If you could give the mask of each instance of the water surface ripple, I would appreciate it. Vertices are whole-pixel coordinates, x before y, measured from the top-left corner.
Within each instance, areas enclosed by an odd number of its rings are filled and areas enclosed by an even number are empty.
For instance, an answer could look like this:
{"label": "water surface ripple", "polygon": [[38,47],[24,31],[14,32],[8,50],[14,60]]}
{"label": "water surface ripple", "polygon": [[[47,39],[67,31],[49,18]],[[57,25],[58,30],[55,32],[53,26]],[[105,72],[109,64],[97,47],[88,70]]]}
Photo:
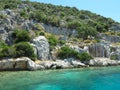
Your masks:
{"label": "water surface ripple", "polygon": [[115,66],[117,67],[106,67],[88,68],[73,69],[59,70],[55,70],[37,71],[25,71],[7,72],[0,72],[0,90],[120,90],[120,66]]}

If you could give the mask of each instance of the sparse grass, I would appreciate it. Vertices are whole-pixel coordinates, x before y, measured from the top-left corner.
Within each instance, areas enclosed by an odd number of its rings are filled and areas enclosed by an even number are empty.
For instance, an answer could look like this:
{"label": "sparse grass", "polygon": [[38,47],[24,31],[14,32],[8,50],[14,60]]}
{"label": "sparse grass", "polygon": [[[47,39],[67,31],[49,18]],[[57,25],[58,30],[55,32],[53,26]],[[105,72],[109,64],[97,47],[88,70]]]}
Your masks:
{"label": "sparse grass", "polygon": [[120,42],[115,42],[117,43],[111,43],[112,46],[120,46]]}
{"label": "sparse grass", "polygon": [[105,34],[113,36],[120,36],[120,32],[110,31],[106,32],[105,33]]}

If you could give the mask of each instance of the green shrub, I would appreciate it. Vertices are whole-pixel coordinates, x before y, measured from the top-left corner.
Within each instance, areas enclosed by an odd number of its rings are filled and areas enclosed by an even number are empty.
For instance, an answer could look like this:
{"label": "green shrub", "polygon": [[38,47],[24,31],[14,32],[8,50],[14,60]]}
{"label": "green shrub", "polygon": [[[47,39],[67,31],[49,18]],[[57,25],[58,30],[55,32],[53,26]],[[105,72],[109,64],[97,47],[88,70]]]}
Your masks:
{"label": "green shrub", "polygon": [[88,40],[84,40],[84,43],[91,43],[91,40],[87,39]]}
{"label": "green shrub", "polygon": [[24,42],[30,42],[31,40],[31,36],[30,38],[29,32],[28,32],[24,30],[14,30],[13,34],[12,35],[13,39],[15,43]]}
{"label": "green shrub", "polygon": [[33,47],[28,43],[26,42],[21,42],[15,45],[16,51],[16,57],[24,57],[22,56],[27,57],[28,57],[32,59],[33,61],[36,57],[35,56]]}
{"label": "green shrub", "polygon": [[1,40],[0,41],[0,48],[6,47],[8,45],[6,43]]}
{"label": "green shrub", "polygon": [[113,55],[109,58],[112,60],[117,60],[118,58],[117,57],[119,56],[115,55]]}
{"label": "green shrub", "polygon": [[44,32],[40,32],[39,35],[44,36],[45,36],[45,33]]}
{"label": "green shrub", "polygon": [[38,30],[39,31],[44,31],[44,27],[43,26],[39,24],[35,24],[35,26]]}
{"label": "green shrub", "polygon": [[14,47],[10,46],[4,46],[6,47],[2,47],[0,51],[0,58],[9,57],[15,57],[16,52]]}
{"label": "green shrub", "polygon": [[100,39],[95,39],[91,41],[94,43],[99,43],[100,41]]}
{"label": "green shrub", "polygon": [[51,50],[52,49],[56,46],[58,42],[57,38],[53,35],[48,35],[50,36],[47,36],[48,41],[50,45]]}
{"label": "green shrub", "polygon": [[120,36],[120,32],[117,32],[117,35]]}
{"label": "green shrub", "polygon": [[[105,34],[110,35],[111,35],[115,36],[117,33],[114,31],[107,31],[109,32],[105,32]],[[117,34],[119,35],[119,33]]]}
{"label": "green shrub", "polygon": [[116,48],[114,47],[110,47],[110,52],[115,52],[116,50]]}
{"label": "green shrub", "polygon": [[84,61],[88,61],[93,58],[93,57],[86,52],[85,52],[78,54],[77,57],[78,58],[83,62]]}
{"label": "green shrub", "polygon": [[26,11],[24,10],[23,9],[20,13],[20,16],[26,19],[28,19],[28,15]]}
{"label": "green shrub", "polygon": [[94,29],[96,28],[90,27],[86,24],[82,24],[77,28],[78,32],[78,36],[79,38],[83,38],[84,40],[88,39],[88,36],[92,37],[90,36],[95,37],[96,37],[97,33],[98,32]]}
{"label": "green shrub", "polygon": [[79,42],[79,39],[77,38],[73,38],[71,39],[75,42]]}
{"label": "green shrub", "polygon": [[37,59],[36,58],[36,56],[35,56],[33,48],[29,43],[25,42],[22,42],[18,43],[13,46],[7,46],[5,43],[5,45],[0,43],[0,45],[4,45],[0,47],[0,59],[3,58],[8,57],[12,57],[10,58],[15,57],[28,57],[32,59],[33,60]]}
{"label": "green shrub", "polygon": [[59,40],[59,44],[62,45],[66,44],[65,43],[65,41],[63,40]]}
{"label": "green shrub", "polygon": [[70,57],[78,59],[83,62],[84,61],[88,61],[93,58],[92,56],[85,52],[81,53],[79,53],[76,51],[72,49],[68,46],[63,46],[65,47],[62,47],[58,53],[58,57],[62,59],[68,58],[72,58]]}
{"label": "green shrub", "polygon": [[10,9],[17,8],[17,4],[11,3],[7,4],[4,6],[4,9]]}
{"label": "green shrub", "polygon": [[65,47],[61,47],[61,49],[58,54],[58,57],[62,59],[66,58],[75,57],[75,59],[78,53],[74,50],[72,49],[68,46],[63,46]]}

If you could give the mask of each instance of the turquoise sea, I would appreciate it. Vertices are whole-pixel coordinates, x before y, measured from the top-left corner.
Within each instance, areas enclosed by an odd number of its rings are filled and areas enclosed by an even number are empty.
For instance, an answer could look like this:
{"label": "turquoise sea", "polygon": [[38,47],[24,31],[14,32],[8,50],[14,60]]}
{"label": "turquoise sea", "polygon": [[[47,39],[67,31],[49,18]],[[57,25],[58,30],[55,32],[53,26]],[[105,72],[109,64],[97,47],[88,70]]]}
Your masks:
{"label": "turquoise sea", "polygon": [[59,70],[55,70],[37,71],[24,71],[6,72],[0,72],[0,90],[120,90],[120,66],[115,66],[117,67],[106,67],[88,68],[71,69]]}

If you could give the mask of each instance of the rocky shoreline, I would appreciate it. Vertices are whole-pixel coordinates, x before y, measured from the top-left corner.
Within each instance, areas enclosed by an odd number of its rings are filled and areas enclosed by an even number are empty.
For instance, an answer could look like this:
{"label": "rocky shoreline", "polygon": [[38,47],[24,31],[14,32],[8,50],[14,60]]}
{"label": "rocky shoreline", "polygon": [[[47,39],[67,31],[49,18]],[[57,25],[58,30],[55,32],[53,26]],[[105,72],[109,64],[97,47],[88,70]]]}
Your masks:
{"label": "rocky shoreline", "polygon": [[64,69],[75,68],[88,67],[107,66],[113,66],[120,65],[120,61],[116,60],[110,60],[107,58],[96,58],[87,62],[81,63],[80,61],[74,60],[69,61],[65,60],[61,60],[51,61],[53,60],[45,61],[41,61],[35,62],[30,59],[26,57],[21,57],[23,58],[12,59],[8,59],[0,60],[0,71],[11,71],[26,70],[31,70],[29,71],[40,70],[55,69]]}

